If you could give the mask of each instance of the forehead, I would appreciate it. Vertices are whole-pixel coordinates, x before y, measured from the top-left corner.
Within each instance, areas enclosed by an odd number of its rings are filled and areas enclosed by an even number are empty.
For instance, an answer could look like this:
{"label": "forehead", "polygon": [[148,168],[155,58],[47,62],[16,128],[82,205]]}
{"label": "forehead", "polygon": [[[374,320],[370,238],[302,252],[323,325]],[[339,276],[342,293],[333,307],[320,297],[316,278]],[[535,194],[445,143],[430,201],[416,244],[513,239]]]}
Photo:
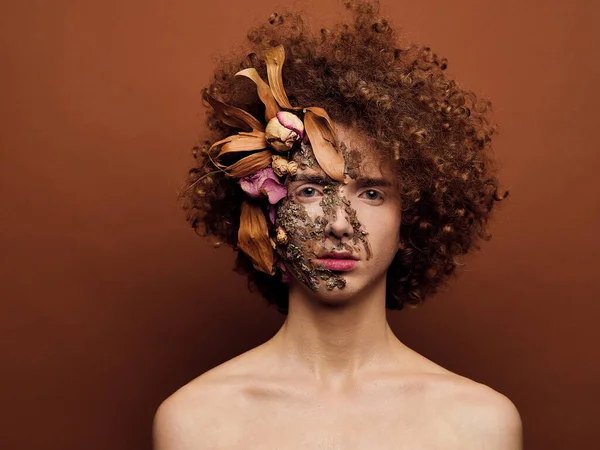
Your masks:
{"label": "forehead", "polygon": [[390,165],[385,163],[385,159],[378,146],[375,140],[365,134],[350,126],[340,125],[342,124],[335,124],[338,137],[338,141],[346,162],[346,168],[352,178],[359,176],[380,177],[387,178],[393,176],[393,172]]}
{"label": "forehead", "polygon": [[[359,177],[382,178],[388,180],[393,183],[396,178],[393,165],[388,162],[386,157],[381,153],[375,140],[358,131],[352,127],[344,125],[334,122],[337,134],[339,146],[344,156],[345,164],[345,171],[351,179],[355,179]],[[297,171],[307,175],[324,175],[323,171],[314,158],[313,163],[308,165],[300,164]]]}

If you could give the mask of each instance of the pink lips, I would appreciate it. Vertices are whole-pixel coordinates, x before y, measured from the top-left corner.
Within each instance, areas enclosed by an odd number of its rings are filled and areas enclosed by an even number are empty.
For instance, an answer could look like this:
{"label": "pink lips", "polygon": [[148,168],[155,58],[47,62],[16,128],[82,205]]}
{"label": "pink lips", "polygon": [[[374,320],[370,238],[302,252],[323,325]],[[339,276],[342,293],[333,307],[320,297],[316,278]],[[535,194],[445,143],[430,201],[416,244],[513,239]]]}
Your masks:
{"label": "pink lips", "polygon": [[329,253],[322,255],[317,259],[313,260],[317,265],[321,265],[332,271],[349,271],[355,268],[358,263],[358,258],[349,253],[337,253]]}

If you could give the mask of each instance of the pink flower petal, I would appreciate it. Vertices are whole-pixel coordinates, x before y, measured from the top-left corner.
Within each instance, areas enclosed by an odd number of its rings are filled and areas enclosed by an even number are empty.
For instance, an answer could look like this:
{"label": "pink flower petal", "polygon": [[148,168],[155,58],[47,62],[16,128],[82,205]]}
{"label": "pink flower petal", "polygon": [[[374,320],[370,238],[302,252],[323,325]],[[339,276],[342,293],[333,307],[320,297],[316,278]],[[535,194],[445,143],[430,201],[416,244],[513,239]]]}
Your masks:
{"label": "pink flower petal", "polygon": [[260,170],[253,174],[249,176],[241,178],[238,183],[244,191],[252,198],[261,198],[261,186],[265,179],[269,177],[271,174],[269,170],[274,173],[271,168],[266,168]]}
{"label": "pink flower petal", "polygon": [[268,205],[268,216],[271,223],[271,225],[275,225],[276,213],[276,207],[272,205]]}
{"label": "pink flower petal", "polygon": [[261,187],[261,193],[265,194],[268,198],[269,203],[274,204],[278,202],[283,198],[287,196],[287,191],[285,187],[278,181],[274,180],[268,177],[263,183]]}
{"label": "pink flower petal", "polygon": [[245,192],[252,198],[259,198],[264,195],[268,198],[269,203],[275,204],[287,195],[287,190],[271,167],[267,167],[258,171],[250,176],[241,178],[238,182],[244,192]]}
{"label": "pink flower petal", "polygon": [[261,195],[260,191],[256,182],[251,180],[251,177],[244,177],[237,182],[241,187],[243,191],[247,193],[251,198],[259,198]]}
{"label": "pink flower petal", "polygon": [[292,113],[285,111],[281,111],[276,113],[277,120],[286,128],[295,131],[300,139],[302,139],[304,134],[304,125],[299,117]]}
{"label": "pink flower petal", "polygon": [[290,282],[291,278],[289,273],[283,262],[284,261],[279,261],[276,263],[276,267],[280,269],[282,273],[282,279],[281,277],[282,282],[286,283],[286,284]]}

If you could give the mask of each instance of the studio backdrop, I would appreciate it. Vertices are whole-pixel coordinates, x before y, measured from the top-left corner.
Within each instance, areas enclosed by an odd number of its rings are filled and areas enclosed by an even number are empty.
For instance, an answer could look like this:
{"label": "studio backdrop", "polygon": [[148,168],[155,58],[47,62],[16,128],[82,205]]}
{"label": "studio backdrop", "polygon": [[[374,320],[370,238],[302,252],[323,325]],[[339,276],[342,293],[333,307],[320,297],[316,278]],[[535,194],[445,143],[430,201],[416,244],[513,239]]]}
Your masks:
{"label": "studio backdrop", "polygon": [[[0,105],[0,256],[0,351],[3,359],[0,374],[0,448],[15,450],[140,450],[150,448],[152,419],[158,405],[176,389],[211,368],[269,339],[285,319],[256,294],[247,293],[246,280],[232,272],[234,253],[226,247],[216,249],[193,232],[177,202],[176,190],[193,164],[192,149],[203,134],[202,88],[208,83],[217,56],[244,42],[247,28],[266,19],[284,3],[271,0],[217,2],[201,0],[51,1],[4,2],[0,19],[1,100]],[[557,1],[382,0],[382,11],[408,40],[424,43],[448,62],[447,74],[461,85],[490,99],[499,129],[492,146],[499,168],[500,182],[511,194],[494,213],[491,241],[483,243],[481,251],[469,256],[448,288],[418,308],[388,313],[390,324],[401,341],[447,369],[489,386],[510,398],[522,415],[525,445],[528,450],[593,449],[600,440],[597,413],[599,389],[600,247],[600,154],[597,143],[599,92],[598,3],[584,0]],[[285,3],[305,11],[315,32],[344,18],[342,0]]]}

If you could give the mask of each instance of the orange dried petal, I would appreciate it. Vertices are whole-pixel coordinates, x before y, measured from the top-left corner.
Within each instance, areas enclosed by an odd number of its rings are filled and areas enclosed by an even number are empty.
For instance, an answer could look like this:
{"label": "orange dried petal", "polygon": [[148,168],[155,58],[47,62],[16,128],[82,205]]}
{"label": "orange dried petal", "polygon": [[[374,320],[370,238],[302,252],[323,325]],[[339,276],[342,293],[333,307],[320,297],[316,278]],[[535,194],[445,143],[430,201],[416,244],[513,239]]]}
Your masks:
{"label": "orange dried petal", "polygon": [[238,232],[238,246],[251,260],[254,268],[270,275],[274,275],[274,254],[269,235],[267,220],[261,207],[247,200],[242,203],[241,207],[240,226]]}
{"label": "orange dried petal", "polygon": [[237,128],[243,129],[248,128],[254,130],[264,131],[264,125],[259,122],[256,118],[246,111],[236,107],[229,105],[218,100],[208,93],[207,89],[203,89],[203,97],[213,108],[218,118],[228,125]]}
{"label": "orange dried petal", "polygon": [[337,141],[337,135],[333,123],[324,109],[317,107],[305,108],[304,122],[305,130],[311,145],[315,158],[324,172],[334,180],[342,182],[345,180],[344,173],[344,158]]}

